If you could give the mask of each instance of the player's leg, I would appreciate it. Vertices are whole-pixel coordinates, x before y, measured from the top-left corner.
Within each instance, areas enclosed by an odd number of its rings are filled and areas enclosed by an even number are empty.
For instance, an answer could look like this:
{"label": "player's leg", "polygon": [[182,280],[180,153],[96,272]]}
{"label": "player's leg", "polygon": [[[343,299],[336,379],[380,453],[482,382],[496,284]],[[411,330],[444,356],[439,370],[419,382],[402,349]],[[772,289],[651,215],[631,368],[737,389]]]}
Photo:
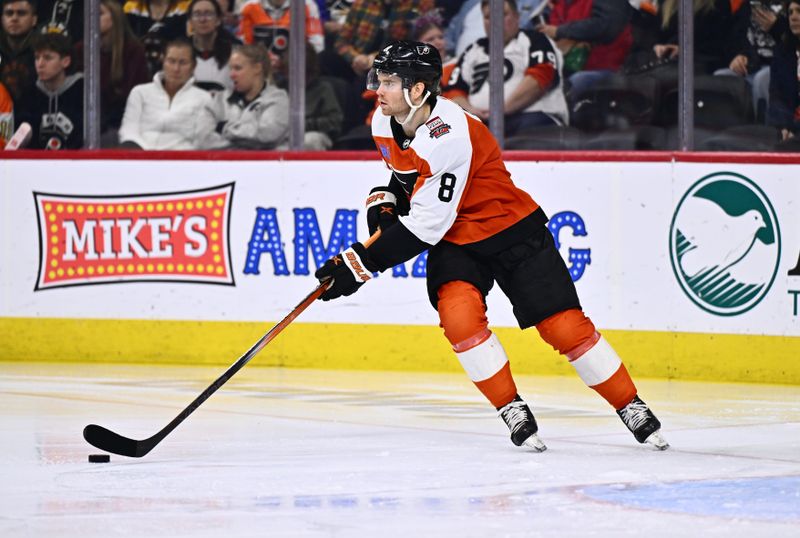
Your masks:
{"label": "player's leg", "polygon": [[439,313],[440,324],[458,359],[467,374],[476,386],[498,411],[510,429],[512,442],[518,446],[525,445],[540,451],[546,448],[536,435],[538,427],[531,411],[518,395],[507,355],[497,337],[488,327],[486,315],[485,294],[492,285],[489,273],[483,270],[478,262],[455,245],[444,245],[433,248],[428,259],[428,284],[432,303]]}
{"label": "player's leg", "polygon": [[577,309],[569,309],[549,317],[536,325],[540,335],[545,341],[567,358],[583,381],[614,407],[621,419],[641,444],[647,442],[661,449],[666,449],[668,445],[659,432],[661,426],[660,422],[637,394],[637,390],[625,366],[618,355],[608,342],[595,328],[590,319]]}
{"label": "player's leg", "polygon": [[596,330],[590,319],[583,314],[574,284],[548,230],[544,227],[532,237],[493,257],[493,266],[496,280],[511,301],[521,328],[536,326],[542,338],[568,359],[584,382],[610,403],[639,442],[650,442],[661,449],[668,446],[658,432],[661,424],[638,396],[636,388],[620,358],[609,344]]}

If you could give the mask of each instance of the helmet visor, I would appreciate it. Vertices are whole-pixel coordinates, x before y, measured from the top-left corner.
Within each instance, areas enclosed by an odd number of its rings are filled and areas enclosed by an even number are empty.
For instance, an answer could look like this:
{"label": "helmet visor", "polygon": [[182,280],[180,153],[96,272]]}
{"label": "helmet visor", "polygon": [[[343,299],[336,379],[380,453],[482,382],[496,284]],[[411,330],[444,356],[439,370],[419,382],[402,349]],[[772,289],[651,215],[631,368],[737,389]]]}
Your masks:
{"label": "helmet visor", "polygon": [[414,83],[407,77],[402,76],[400,74],[372,68],[367,74],[366,85],[366,90],[377,91],[380,85],[379,75],[383,75],[385,77],[395,77],[397,80],[390,81],[399,85],[404,88],[410,88]]}

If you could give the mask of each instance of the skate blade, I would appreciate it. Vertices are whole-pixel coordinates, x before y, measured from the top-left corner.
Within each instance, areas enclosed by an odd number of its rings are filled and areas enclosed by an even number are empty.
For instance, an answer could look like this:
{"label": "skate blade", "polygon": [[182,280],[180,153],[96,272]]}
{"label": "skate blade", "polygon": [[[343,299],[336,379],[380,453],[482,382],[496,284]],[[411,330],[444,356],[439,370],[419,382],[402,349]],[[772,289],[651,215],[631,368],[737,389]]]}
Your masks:
{"label": "skate blade", "polygon": [[671,446],[661,434],[659,429],[650,435],[644,442],[651,445],[657,449],[662,451],[667,449]]}
{"label": "skate blade", "polygon": [[537,452],[544,452],[547,448],[545,444],[541,440],[536,433],[534,433],[524,441],[521,446],[525,447],[530,448]]}

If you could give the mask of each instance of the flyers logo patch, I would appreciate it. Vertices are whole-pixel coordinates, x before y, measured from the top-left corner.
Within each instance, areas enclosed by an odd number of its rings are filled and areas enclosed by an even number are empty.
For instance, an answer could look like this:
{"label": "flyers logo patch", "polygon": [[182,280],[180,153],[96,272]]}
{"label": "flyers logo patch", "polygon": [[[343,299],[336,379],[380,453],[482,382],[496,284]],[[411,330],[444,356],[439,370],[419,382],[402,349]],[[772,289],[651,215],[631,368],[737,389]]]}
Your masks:
{"label": "flyers logo patch", "polygon": [[430,131],[429,136],[432,138],[439,138],[444,135],[450,132],[451,126],[443,122],[438,116],[428,121],[426,125]]}

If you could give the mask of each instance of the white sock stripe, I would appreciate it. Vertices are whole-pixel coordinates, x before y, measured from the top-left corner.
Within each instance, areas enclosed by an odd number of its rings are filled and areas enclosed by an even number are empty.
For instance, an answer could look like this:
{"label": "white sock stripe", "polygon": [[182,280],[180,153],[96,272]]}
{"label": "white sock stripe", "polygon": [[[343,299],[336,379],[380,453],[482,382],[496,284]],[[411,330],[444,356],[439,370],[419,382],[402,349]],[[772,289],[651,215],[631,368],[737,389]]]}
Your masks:
{"label": "white sock stripe", "polygon": [[384,191],[383,190],[374,192],[367,198],[366,203],[366,210],[373,206],[386,203],[390,203],[396,206],[397,202],[396,196],[390,191]]}
{"label": "white sock stripe", "polygon": [[595,386],[607,380],[616,373],[622,363],[620,358],[604,337],[601,336],[595,345],[584,353],[577,359],[571,362],[572,366],[576,369],[577,373],[587,386]]}
{"label": "white sock stripe", "polygon": [[349,248],[342,252],[342,259],[344,263],[355,277],[356,281],[365,282],[373,277],[371,275],[366,269],[363,263],[357,253],[351,248]]}
{"label": "white sock stripe", "polygon": [[496,335],[494,333],[482,343],[466,351],[456,354],[462,366],[469,377],[474,382],[479,382],[490,378],[502,369],[508,361],[507,356],[503,348]]}

